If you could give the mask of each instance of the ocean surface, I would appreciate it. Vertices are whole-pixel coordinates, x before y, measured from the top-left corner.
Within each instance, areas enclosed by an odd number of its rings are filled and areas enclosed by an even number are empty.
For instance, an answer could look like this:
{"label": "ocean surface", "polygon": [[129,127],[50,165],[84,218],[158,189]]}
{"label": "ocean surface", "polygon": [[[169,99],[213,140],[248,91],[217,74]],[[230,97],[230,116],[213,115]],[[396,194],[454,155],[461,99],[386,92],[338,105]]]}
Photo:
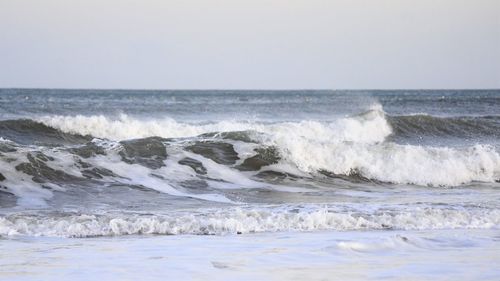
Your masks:
{"label": "ocean surface", "polygon": [[7,280],[300,280],[500,280],[500,90],[290,91],[175,91],[0,89],[0,280]]}

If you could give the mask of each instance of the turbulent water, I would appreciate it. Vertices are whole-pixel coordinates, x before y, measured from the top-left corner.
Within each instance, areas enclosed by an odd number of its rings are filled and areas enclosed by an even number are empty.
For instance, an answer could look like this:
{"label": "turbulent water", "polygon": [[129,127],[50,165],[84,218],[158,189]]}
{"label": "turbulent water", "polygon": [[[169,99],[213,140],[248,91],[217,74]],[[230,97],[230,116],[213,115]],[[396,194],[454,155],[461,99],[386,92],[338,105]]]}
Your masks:
{"label": "turbulent water", "polygon": [[[324,231],[331,233],[366,231],[400,232],[423,231],[488,231],[487,239],[497,247],[500,219],[500,91],[126,91],[69,90],[0,90],[0,237],[89,237],[158,234],[204,234],[227,235],[261,233],[294,233]],[[412,243],[406,238],[397,243]]]}

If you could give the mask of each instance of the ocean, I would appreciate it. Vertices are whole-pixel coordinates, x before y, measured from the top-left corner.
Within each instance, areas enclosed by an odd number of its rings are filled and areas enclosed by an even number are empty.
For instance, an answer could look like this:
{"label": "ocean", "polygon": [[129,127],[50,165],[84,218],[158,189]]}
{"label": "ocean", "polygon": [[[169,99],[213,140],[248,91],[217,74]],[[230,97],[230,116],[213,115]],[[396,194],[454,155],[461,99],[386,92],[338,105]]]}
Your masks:
{"label": "ocean", "polygon": [[500,90],[394,90],[388,91],[302,90],[270,91],[222,90],[96,90],[0,89],[0,280],[235,280],[500,280]]}

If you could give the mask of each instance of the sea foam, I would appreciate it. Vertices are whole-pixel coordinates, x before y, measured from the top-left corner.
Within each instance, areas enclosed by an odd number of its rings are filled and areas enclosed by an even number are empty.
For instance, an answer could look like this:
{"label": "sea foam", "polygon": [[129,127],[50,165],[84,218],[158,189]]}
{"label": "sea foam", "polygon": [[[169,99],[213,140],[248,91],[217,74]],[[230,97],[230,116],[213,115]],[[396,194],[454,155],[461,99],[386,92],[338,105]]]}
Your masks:
{"label": "sea foam", "polygon": [[63,237],[81,237],[150,234],[163,234],[174,235],[183,234],[212,235],[263,232],[334,230],[340,231],[393,229],[406,230],[453,229],[484,229],[497,228],[500,223],[500,210],[476,209],[463,210],[459,209],[444,209],[428,207],[424,208],[412,208],[400,210],[387,210],[367,213],[360,210],[353,212],[339,211],[334,208],[325,207],[299,208],[295,207],[283,208],[268,208],[264,209],[248,208],[227,208],[223,210],[198,210],[193,213],[176,213],[169,215],[109,214],[62,214],[55,216],[48,216],[19,214],[0,217],[0,235],[58,236]]}
{"label": "sea foam", "polygon": [[48,116],[41,119],[43,123],[68,133],[74,133],[115,140],[158,136],[167,138],[194,137],[205,133],[243,131],[255,132],[253,137],[261,144],[276,147],[281,156],[281,162],[293,165],[304,172],[314,174],[320,171],[327,171],[335,174],[346,175],[359,174],[367,178],[385,182],[440,186],[454,186],[475,181],[494,182],[500,178],[500,155],[494,147],[487,145],[475,145],[463,148],[438,147],[398,144],[386,140],[392,134],[392,129],[381,106],[376,104],[367,111],[357,115],[338,119],[331,122],[308,121],[292,122],[266,123],[234,121],[225,121],[208,124],[181,123],[172,119],[142,120],[123,115],[115,119],[102,116]]}

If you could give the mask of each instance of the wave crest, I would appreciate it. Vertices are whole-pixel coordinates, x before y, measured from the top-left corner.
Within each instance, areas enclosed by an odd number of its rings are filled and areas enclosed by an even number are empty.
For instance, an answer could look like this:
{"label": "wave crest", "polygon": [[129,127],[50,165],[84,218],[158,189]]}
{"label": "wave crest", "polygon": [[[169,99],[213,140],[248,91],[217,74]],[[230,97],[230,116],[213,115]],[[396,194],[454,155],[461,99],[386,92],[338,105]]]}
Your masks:
{"label": "wave crest", "polygon": [[92,116],[47,116],[40,119],[43,124],[60,130],[64,132],[82,135],[90,135],[94,137],[115,140],[123,140],[156,136],[166,138],[192,137],[208,133],[218,133],[240,131],[255,131],[270,134],[277,132],[299,134],[308,137],[316,136],[320,140],[329,140],[361,142],[380,142],[393,132],[380,106],[373,106],[370,110],[357,116],[342,118],[333,122],[324,123],[315,121],[287,122],[265,124],[256,122],[234,121],[229,120],[208,124],[199,124],[181,123],[169,118],[150,120],[142,120],[133,118],[125,114],[121,114],[118,118],[111,118],[100,115]]}

